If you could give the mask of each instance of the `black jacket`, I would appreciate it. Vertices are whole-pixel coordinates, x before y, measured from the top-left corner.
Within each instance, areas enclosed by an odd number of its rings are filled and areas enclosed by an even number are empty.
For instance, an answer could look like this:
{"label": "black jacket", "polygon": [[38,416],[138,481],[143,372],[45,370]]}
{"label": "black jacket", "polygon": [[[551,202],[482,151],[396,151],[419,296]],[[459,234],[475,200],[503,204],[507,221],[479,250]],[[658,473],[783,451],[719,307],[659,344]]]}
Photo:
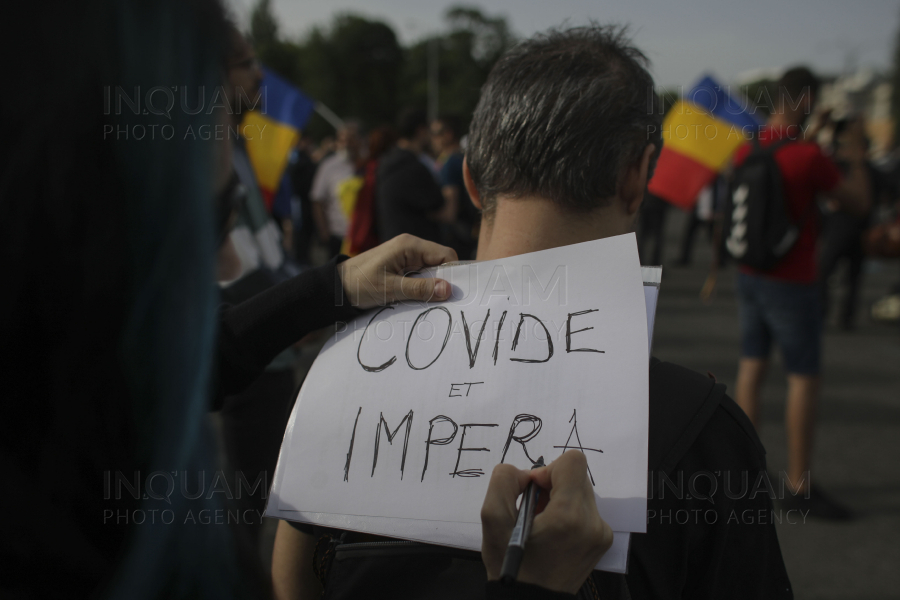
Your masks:
{"label": "black jacket", "polygon": [[224,397],[240,392],[252,383],[278,354],[309,333],[341,321],[348,321],[360,314],[350,303],[343,291],[335,266],[347,257],[337,257],[321,267],[313,268],[268,289],[239,304],[232,306],[225,305],[220,309],[217,348],[217,366],[212,406],[213,410],[221,408]]}
{"label": "black jacket", "polygon": [[411,234],[426,240],[440,243],[441,239],[440,229],[437,223],[429,218],[429,214],[439,210],[444,202],[441,190],[433,174],[412,151],[399,148],[394,148],[380,159],[376,180],[376,194],[375,199],[379,239],[386,241],[403,233]]}
{"label": "black jacket", "polygon": [[[725,386],[690,370],[654,359],[650,366],[648,527],[646,534],[632,534],[627,575],[595,571],[582,590],[592,597],[592,585],[604,600],[722,600],[781,600],[793,597],[772,519],[785,516],[774,512],[766,477],[765,451],[745,414],[725,393]],[[371,544],[355,545],[357,534],[339,532],[295,523],[296,528],[319,537],[331,535],[333,542],[319,545],[324,551],[317,567],[326,576],[330,598],[354,598],[363,590],[391,589],[394,598],[470,598],[550,600],[573,597],[526,585],[508,587],[486,580],[479,554],[419,544],[388,545],[377,551]]]}

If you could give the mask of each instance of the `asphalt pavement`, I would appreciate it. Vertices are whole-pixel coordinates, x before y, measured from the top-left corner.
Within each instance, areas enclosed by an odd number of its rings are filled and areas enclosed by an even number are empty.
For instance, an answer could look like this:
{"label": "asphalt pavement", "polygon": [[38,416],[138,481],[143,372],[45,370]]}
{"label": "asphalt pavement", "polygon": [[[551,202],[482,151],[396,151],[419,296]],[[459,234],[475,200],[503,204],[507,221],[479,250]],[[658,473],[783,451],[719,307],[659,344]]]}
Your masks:
{"label": "asphalt pavement", "polygon": [[[869,306],[900,278],[900,263],[867,262],[856,329],[848,332],[839,330],[831,318],[824,337],[823,380],[811,480],[856,514],[850,522],[830,522],[811,519],[791,525],[783,521],[777,528],[784,559],[798,600],[883,600],[900,598],[900,437],[900,327],[876,322],[868,316]],[[670,210],[663,259],[664,266],[653,352],[659,359],[675,362],[703,373],[710,372],[733,391],[739,355],[737,308],[734,290],[735,268],[720,271],[714,295],[705,303],[699,294],[709,271],[710,253],[704,233],[697,234],[693,264],[686,267],[670,266],[676,262],[685,216],[677,210]],[[786,382],[779,355],[775,354],[762,393],[761,438],[766,448],[770,473],[776,474],[786,469],[784,415]],[[837,282],[831,291],[839,299],[845,291]]]}

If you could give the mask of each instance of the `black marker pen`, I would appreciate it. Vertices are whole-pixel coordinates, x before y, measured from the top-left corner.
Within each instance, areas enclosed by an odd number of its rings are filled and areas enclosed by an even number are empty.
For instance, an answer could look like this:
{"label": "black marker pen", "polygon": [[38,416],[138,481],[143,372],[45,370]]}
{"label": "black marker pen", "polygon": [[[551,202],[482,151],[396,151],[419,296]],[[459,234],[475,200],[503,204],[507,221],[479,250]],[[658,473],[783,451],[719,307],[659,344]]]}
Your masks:
{"label": "black marker pen", "polygon": [[[519,508],[515,527],[513,529],[501,569],[500,580],[504,582],[515,582],[524,555],[525,545],[530,534],[535,512],[539,499],[541,488],[530,481],[527,486]],[[545,466],[543,456],[540,456],[534,464],[532,469]]]}

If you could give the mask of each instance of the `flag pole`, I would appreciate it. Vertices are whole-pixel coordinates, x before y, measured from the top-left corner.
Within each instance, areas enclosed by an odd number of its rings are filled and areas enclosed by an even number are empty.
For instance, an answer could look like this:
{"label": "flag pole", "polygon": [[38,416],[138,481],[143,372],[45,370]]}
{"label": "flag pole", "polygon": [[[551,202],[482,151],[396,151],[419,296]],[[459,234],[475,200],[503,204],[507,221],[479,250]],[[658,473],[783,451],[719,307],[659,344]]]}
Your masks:
{"label": "flag pole", "polygon": [[341,118],[325,105],[321,102],[317,102],[315,106],[315,111],[327,121],[336,130],[343,128],[344,122]]}

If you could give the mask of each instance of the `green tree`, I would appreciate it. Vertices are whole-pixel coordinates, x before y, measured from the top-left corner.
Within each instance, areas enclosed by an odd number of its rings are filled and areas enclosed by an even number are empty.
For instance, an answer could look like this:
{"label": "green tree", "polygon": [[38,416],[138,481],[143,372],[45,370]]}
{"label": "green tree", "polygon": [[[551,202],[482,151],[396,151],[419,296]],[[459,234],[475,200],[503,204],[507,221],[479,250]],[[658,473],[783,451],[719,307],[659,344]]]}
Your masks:
{"label": "green tree", "polygon": [[[309,96],[326,105],[343,118],[357,118],[370,126],[392,121],[396,113],[404,53],[393,30],[383,22],[349,14],[337,15],[329,27],[316,27],[302,40],[291,40],[280,37],[278,22],[272,10],[271,0],[258,0],[251,12],[249,34],[259,58],[264,65],[300,88]],[[307,134],[315,139],[333,133],[333,127],[315,114],[307,126]]]}
{"label": "green tree", "polygon": [[279,42],[277,21],[271,9],[271,0],[259,0],[252,10],[250,20],[250,35],[258,52],[265,52],[268,46]]}
{"label": "green tree", "polygon": [[895,43],[891,80],[892,85],[891,104],[891,114],[894,124],[893,144],[896,145],[900,144],[900,29],[898,31]]}
{"label": "green tree", "polygon": [[[407,49],[401,47],[393,30],[383,22],[352,14],[339,14],[328,27],[315,27],[302,39],[291,40],[282,37],[270,0],[258,0],[251,12],[249,35],[263,64],[296,85],[313,98],[325,104],[343,118],[357,118],[370,127],[393,121],[400,109],[408,105],[426,107],[428,95],[428,46],[434,39],[438,45],[440,111],[458,114],[466,125],[477,103],[481,87],[494,63],[515,41],[504,17],[486,15],[475,7],[453,6],[444,15],[446,30],[435,37],[422,40]],[[314,115],[307,127],[307,134],[316,139],[333,132],[332,127],[320,117]]]}
{"label": "green tree", "polygon": [[329,29],[314,28],[300,47],[300,69],[302,85],[307,92],[324,103],[344,118],[355,117],[370,126],[392,121],[397,110],[398,90],[404,55],[393,30],[385,23],[350,14],[343,14],[336,17]]}
{"label": "green tree", "polygon": [[249,37],[253,44],[259,60],[267,67],[296,85],[302,87],[301,57],[302,51],[298,43],[281,39],[279,35],[277,21],[271,9],[271,0],[259,0],[251,12]]}
{"label": "green tree", "polygon": [[406,63],[403,75],[403,88],[400,96],[403,104],[422,107],[427,106],[429,45],[438,42],[439,110],[443,113],[455,113],[467,124],[477,103],[481,88],[495,62],[514,44],[515,40],[504,17],[486,15],[475,7],[455,6],[448,9],[444,18],[447,28],[444,33],[421,40],[408,49]]}
{"label": "green tree", "polygon": [[514,42],[515,40],[504,17],[488,17],[475,7],[455,6],[449,8],[445,14],[445,19],[449,26],[450,32],[449,37],[460,37],[465,40],[472,57],[482,66],[489,70]]}

